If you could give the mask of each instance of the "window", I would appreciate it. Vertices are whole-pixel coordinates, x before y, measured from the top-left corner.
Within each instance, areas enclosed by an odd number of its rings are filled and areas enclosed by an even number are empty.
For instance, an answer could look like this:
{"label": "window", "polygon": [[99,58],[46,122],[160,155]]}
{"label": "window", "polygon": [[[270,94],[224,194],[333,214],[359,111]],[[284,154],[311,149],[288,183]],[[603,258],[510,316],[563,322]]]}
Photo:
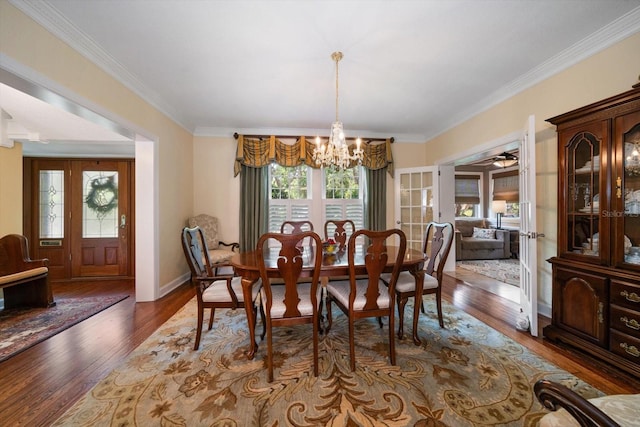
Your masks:
{"label": "window", "polygon": [[455,177],[455,200],[456,208],[455,217],[481,217],[481,201],[480,192],[482,177],[480,174],[474,173],[456,172]]}
{"label": "window", "polygon": [[287,220],[311,220],[310,216],[311,210],[311,201],[309,191],[311,184],[310,168],[304,165],[293,167],[285,167],[274,163],[269,166],[269,181],[270,185],[269,192],[270,196],[269,205],[269,232],[280,232],[281,223]]}
{"label": "window", "polygon": [[313,222],[315,231],[323,237],[323,224],[328,219],[351,219],[355,223],[357,230],[364,227],[363,180],[362,167],[357,167],[342,171],[331,168],[315,169],[304,165],[293,167],[286,167],[274,163],[269,166],[270,195],[269,206],[269,232],[280,232],[280,225],[286,220],[309,220]]}
{"label": "window", "polygon": [[492,200],[504,200],[506,203],[506,211],[503,217],[508,217],[519,218],[519,172],[517,168],[509,170],[496,172],[491,172],[492,192]]}

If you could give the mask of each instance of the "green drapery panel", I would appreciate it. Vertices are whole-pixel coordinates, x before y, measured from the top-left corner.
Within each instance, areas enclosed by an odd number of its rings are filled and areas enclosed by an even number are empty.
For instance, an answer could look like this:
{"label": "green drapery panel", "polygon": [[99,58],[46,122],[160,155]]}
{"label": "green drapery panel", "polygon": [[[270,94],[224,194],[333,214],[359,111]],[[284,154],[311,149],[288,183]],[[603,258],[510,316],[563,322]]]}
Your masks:
{"label": "green drapery panel", "polygon": [[[234,167],[234,177],[240,173],[242,165],[254,167],[262,167],[274,162],[284,166],[297,166],[303,164],[313,167],[317,167],[313,158],[315,144],[305,136],[295,137],[295,143],[286,143],[273,136],[262,138],[246,138],[242,135],[238,135],[238,140],[236,157]],[[364,153],[362,164],[366,169],[375,170],[386,169],[393,177],[393,161],[391,149],[391,139],[387,139],[384,143],[375,144],[363,142],[362,146]],[[349,147],[352,151],[355,144]],[[351,166],[356,166],[355,161]]]}
{"label": "green drapery panel", "polygon": [[255,250],[259,237],[268,230],[268,167],[253,167],[241,165],[240,190],[239,242],[241,251],[250,251]]}
{"label": "green drapery panel", "polygon": [[385,168],[381,169],[365,169],[365,186],[364,209],[364,226],[369,229],[376,230],[386,230],[386,179]]}

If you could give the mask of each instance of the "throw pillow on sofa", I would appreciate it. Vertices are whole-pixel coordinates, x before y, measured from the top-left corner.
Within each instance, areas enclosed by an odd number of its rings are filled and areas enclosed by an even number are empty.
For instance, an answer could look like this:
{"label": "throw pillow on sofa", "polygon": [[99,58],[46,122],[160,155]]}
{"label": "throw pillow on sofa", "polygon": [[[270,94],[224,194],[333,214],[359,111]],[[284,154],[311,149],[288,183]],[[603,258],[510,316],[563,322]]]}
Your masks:
{"label": "throw pillow on sofa", "polygon": [[474,226],[472,238],[487,239],[496,239],[496,234],[495,229],[487,229],[475,227]]}

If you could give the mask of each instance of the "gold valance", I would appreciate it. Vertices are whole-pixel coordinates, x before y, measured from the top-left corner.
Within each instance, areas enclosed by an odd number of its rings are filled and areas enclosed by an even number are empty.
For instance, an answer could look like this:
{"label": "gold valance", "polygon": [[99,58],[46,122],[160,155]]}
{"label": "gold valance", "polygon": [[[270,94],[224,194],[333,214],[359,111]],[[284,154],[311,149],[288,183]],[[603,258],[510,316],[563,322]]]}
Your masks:
{"label": "gold valance", "polygon": [[[238,135],[237,152],[234,167],[234,177],[240,173],[241,165],[252,167],[262,167],[274,162],[284,166],[297,166],[303,164],[316,168],[318,167],[313,159],[314,143],[304,136],[294,137],[296,142],[290,143],[284,142],[274,136],[259,138],[246,138],[242,135]],[[364,152],[362,165],[369,169],[376,170],[388,166],[388,173],[393,177],[393,161],[391,149],[392,138],[388,138],[380,144],[363,143],[362,147]],[[352,145],[349,150],[354,150]],[[355,161],[351,166],[356,166]]]}

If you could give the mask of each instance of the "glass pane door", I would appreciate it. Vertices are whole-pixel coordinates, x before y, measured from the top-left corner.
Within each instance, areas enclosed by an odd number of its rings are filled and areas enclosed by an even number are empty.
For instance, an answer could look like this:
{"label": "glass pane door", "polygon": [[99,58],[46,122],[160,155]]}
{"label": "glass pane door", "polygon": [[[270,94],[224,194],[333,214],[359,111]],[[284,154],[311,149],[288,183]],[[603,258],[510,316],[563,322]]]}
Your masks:
{"label": "glass pane door", "polygon": [[407,239],[407,247],[422,251],[424,235],[427,224],[437,218],[434,212],[435,207],[434,186],[434,168],[419,168],[417,169],[405,169],[397,170],[395,179],[396,185],[396,226],[406,233]]}

